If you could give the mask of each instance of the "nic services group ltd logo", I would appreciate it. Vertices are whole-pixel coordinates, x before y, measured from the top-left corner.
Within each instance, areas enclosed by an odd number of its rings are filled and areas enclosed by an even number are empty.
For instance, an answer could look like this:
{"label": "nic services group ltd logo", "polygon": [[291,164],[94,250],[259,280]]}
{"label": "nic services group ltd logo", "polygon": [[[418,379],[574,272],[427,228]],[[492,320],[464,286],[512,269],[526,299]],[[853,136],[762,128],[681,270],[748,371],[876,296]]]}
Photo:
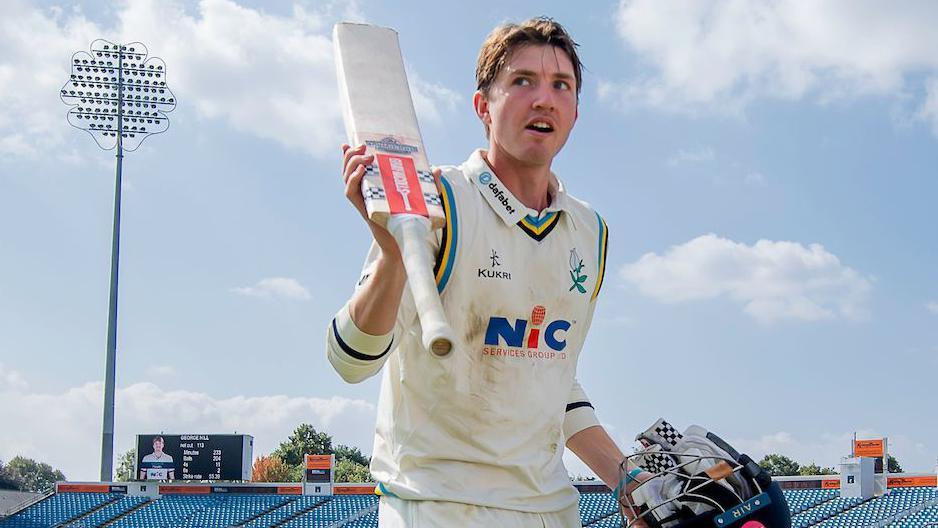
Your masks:
{"label": "nic services group ltd logo", "polygon": [[568,321],[561,319],[546,322],[547,311],[544,306],[538,305],[533,308],[529,319],[518,318],[511,322],[507,317],[493,316],[489,320],[484,339],[486,347],[482,352],[487,355],[502,355],[543,359],[565,359],[566,354],[562,353],[566,346],[566,335],[572,324]]}

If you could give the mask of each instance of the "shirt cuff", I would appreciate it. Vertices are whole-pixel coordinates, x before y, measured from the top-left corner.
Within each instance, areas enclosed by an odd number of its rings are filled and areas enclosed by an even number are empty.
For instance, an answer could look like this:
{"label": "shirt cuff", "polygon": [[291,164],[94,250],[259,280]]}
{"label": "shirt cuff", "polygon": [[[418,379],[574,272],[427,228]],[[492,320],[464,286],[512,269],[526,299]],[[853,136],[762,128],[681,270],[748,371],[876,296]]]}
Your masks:
{"label": "shirt cuff", "polygon": [[563,424],[563,430],[566,441],[577,433],[585,429],[597,425],[601,425],[596,416],[592,405],[587,402],[576,402],[568,405]]}
{"label": "shirt cuff", "polygon": [[338,345],[346,354],[355,359],[366,361],[376,360],[384,356],[390,350],[393,339],[393,331],[377,336],[366,333],[359,329],[351,318],[347,303],[336,315],[333,321],[333,331]]}

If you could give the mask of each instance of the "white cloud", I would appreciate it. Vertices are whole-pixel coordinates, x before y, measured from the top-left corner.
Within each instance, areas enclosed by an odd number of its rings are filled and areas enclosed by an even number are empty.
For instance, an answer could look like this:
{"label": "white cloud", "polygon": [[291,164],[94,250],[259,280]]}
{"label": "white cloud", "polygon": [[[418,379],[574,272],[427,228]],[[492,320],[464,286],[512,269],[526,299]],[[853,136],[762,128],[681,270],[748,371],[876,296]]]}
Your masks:
{"label": "white cloud", "polygon": [[306,288],[301,285],[297,280],[290,278],[275,277],[261,279],[256,285],[249,287],[242,287],[232,288],[231,291],[240,295],[263,298],[282,298],[296,300],[309,300],[311,296]]}
{"label": "white cloud", "polygon": [[716,157],[714,150],[708,146],[686,150],[682,149],[668,159],[666,163],[670,167],[676,167],[687,164],[698,164],[713,161]]}
{"label": "white cloud", "polygon": [[14,0],[2,3],[0,13],[0,91],[3,95],[0,99],[0,157],[18,157],[35,158],[56,152],[52,147],[61,144],[65,135],[76,132],[65,123],[66,107],[59,98],[59,91],[68,78],[70,58],[74,52],[85,47],[100,34],[98,29],[77,11],[66,16],[60,9],[42,10]]}
{"label": "white cloud", "polygon": [[[153,383],[139,383],[118,389],[116,395],[115,455],[120,454],[133,446],[134,436],[139,433],[167,432],[178,433],[241,433],[254,435],[254,456],[269,453],[301,423],[306,422],[334,437],[335,442],[358,447],[367,453],[371,450],[376,409],[371,402],[337,397],[290,397],[285,395],[216,397],[200,392],[180,390],[165,390]],[[0,448],[0,459],[5,460],[21,455],[49,463],[60,469],[72,480],[96,480],[99,472],[100,432],[103,392],[102,383],[88,383],[57,393],[29,392],[24,383],[12,388],[1,384],[10,371],[0,371],[0,423],[16,426],[5,427]]]}
{"label": "white cloud", "polygon": [[[335,21],[363,19],[353,0],[314,4],[311,8],[295,5],[290,16],[282,16],[243,6],[231,0],[201,0],[194,10],[187,10],[177,1],[130,0],[120,5],[114,27],[102,27],[90,21],[79,10],[44,9],[15,1],[3,3],[0,30],[0,94],[0,156],[33,156],[61,147],[67,138],[79,133],[65,124],[66,107],[57,96],[68,77],[70,56],[98,38],[144,42],[152,55],[162,57],[167,62],[167,83],[179,101],[170,119],[184,119],[194,111],[204,119],[221,121],[236,130],[320,157],[332,159],[343,136],[331,41],[331,27]],[[438,124],[460,99],[440,83],[427,83],[412,71],[412,85],[419,117]]]}
{"label": "white cloud", "polygon": [[925,86],[926,92],[926,98],[920,107],[916,115],[917,118],[930,122],[932,125],[934,134],[938,136],[938,76],[929,79]]}
{"label": "white cloud", "polygon": [[725,297],[741,305],[746,313],[760,322],[768,323],[780,320],[816,320],[838,318],[856,320],[866,318],[871,279],[844,265],[821,245],[813,244],[807,247],[795,242],[761,240],[751,246],[709,234],[671,248],[664,254],[647,253],[635,262],[619,269],[619,277],[638,288],[644,295],[665,303],[677,303]]}
{"label": "white cloud", "polygon": [[420,122],[431,123],[438,125],[443,122],[444,112],[454,111],[464,99],[461,95],[438,83],[432,83],[425,80],[411,68],[407,68],[408,82],[411,89],[416,113]]}
{"label": "white cloud", "polygon": [[925,304],[925,308],[931,313],[935,315],[938,315],[938,301],[930,301]]}
{"label": "white cloud", "polygon": [[1,362],[0,365],[0,393],[8,391],[25,390],[28,386],[25,380],[18,371],[6,368]]}
{"label": "white cloud", "polygon": [[[684,2],[679,0],[620,0],[616,15],[616,28],[621,39],[648,67],[644,74],[625,82],[605,81],[601,86],[601,96],[623,106],[642,104],[669,110],[688,111],[707,109],[738,111],[754,98],[800,99],[807,96],[823,102],[872,94],[898,97],[921,72],[938,73],[938,34],[933,29],[938,16],[938,4],[928,0],[906,1],[901,8],[872,0],[836,0],[824,2],[803,2],[795,0],[745,0]],[[921,116],[938,124],[933,81],[929,101],[922,106]]]}

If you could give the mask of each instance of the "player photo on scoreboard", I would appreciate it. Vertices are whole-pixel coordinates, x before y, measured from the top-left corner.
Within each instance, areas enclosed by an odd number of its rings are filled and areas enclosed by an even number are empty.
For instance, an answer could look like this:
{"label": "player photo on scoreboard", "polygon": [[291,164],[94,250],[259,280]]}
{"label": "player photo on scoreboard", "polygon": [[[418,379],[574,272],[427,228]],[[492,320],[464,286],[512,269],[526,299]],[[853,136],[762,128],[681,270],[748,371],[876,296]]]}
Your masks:
{"label": "player photo on scoreboard", "polygon": [[168,446],[165,439],[162,435],[139,435],[138,444],[137,479],[142,480],[176,480],[176,471],[174,457],[165,450]]}

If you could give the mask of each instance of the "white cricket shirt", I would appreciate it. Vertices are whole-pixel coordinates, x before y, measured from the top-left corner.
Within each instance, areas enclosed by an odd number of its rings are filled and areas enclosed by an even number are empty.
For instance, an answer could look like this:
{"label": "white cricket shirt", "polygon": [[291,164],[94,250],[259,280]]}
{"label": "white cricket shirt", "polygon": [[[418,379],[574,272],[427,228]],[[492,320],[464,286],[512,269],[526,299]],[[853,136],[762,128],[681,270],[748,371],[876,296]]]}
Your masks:
{"label": "white cricket shirt", "polygon": [[[442,167],[443,200],[447,214],[447,228],[428,241],[437,256],[436,277],[446,315],[458,339],[452,354],[438,359],[421,346],[419,323],[409,289],[405,290],[395,329],[387,336],[369,336],[356,328],[344,307],[329,326],[327,354],[335,368],[347,381],[361,381],[384,367],[371,468],[383,491],[405,499],[442,500],[531,512],[555,512],[576,504],[578,495],[561,460],[566,439],[584,428],[598,424],[590,402],[576,380],[576,367],[603,278],[607,238],[606,222],[586,204],[566,194],[556,177],[550,182],[551,205],[539,214],[527,208],[502,185],[479,151],[458,167]],[[368,280],[377,249],[373,246],[358,284]]]}

